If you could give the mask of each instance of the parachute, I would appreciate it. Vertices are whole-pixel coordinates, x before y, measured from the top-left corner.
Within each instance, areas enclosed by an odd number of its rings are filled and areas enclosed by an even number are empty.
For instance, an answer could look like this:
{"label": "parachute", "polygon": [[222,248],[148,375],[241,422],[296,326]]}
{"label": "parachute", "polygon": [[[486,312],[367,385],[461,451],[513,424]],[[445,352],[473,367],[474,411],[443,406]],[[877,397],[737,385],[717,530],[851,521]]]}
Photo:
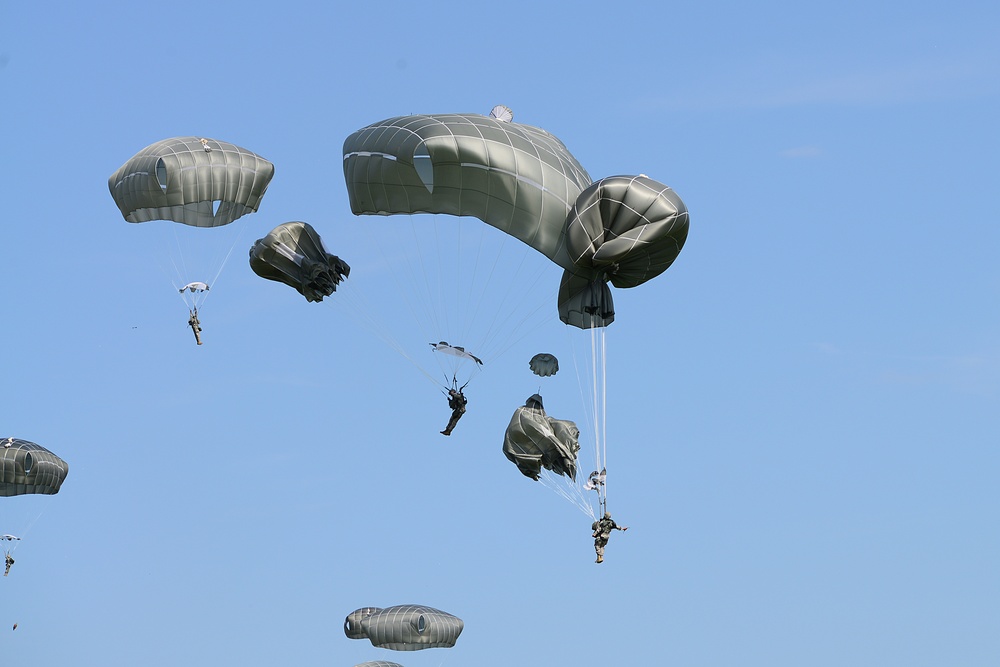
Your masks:
{"label": "parachute", "polygon": [[146,147],[122,165],[109,179],[110,191],[124,218],[129,222],[137,223],[155,220],[169,220],[196,227],[214,227],[229,224],[245,214],[256,212],[274,172],[274,167],[269,161],[245,149],[227,142],[195,137],[178,137],[160,141]]}
{"label": "parachute", "polygon": [[579,328],[604,327],[614,321],[614,307],[608,282],[619,288],[636,286],[667,270],[680,251],[687,236],[688,213],[681,199],[668,187],[644,176],[614,176],[592,183],[588,173],[557,138],[540,128],[515,123],[502,111],[488,117],[475,114],[412,115],[387,119],[356,131],[344,143],[344,170],[352,211],[355,215],[382,215],[428,213],[473,216],[529,245],[565,270],[559,289],[558,305],[561,321]]}
{"label": "parachute", "polygon": [[[164,268],[190,311],[197,311],[208,297],[208,285],[214,286],[238,241],[242,226],[227,227],[244,215],[256,212],[274,173],[274,164],[255,153],[230,143],[213,139],[186,136],[166,139],[147,146],[128,160],[108,178],[109,190],[124,219],[132,224],[159,220],[180,223],[176,225],[155,225],[143,232],[169,260]],[[205,282],[190,282],[192,274]]]}
{"label": "parachute", "polygon": [[374,661],[367,661],[356,665],[353,667],[404,667],[398,663],[388,661],[376,660]]}
{"label": "parachute", "polygon": [[54,495],[58,492],[68,472],[68,464],[60,458],[45,448],[35,443],[11,437],[0,441],[0,498],[28,494]]}
{"label": "parachute", "polygon": [[338,257],[326,252],[321,238],[312,226],[304,222],[295,221],[282,224],[273,229],[264,237],[255,242],[250,251],[250,265],[255,274],[265,279],[281,282],[294,288],[310,302],[319,302],[336,291],[338,284],[351,273],[349,265]]}
{"label": "parachute", "polygon": [[[16,549],[27,532],[42,513],[44,506],[30,499],[34,496],[51,496],[58,493],[68,473],[68,464],[49,450],[30,441],[10,437],[0,440],[0,497],[5,498],[0,506],[5,529],[17,531],[18,535],[7,533],[0,534],[0,546],[5,557],[9,557]],[[8,570],[13,561],[5,559]]]}
{"label": "parachute", "polygon": [[535,375],[542,377],[547,377],[555,375],[559,369],[558,359],[554,355],[546,353],[540,353],[533,356],[529,362],[529,367]]}
{"label": "parachute", "polygon": [[516,409],[504,434],[503,451],[506,457],[518,467],[522,474],[535,480],[539,480],[542,468],[574,480],[576,476],[579,430],[574,422],[550,417],[544,412],[541,395],[535,394],[528,398],[524,406]]}
{"label": "parachute", "polygon": [[210,289],[209,285],[203,282],[191,282],[179,289],[179,292],[183,294],[186,290],[191,293],[195,293],[209,291]]}
{"label": "parachute", "polygon": [[613,176],[596,181],[579,195],[567,217],[565,231],[566,251],[573,265],[563,275],[559,290],[559,308],[561,321],[583,329],[608,326],[614,320],[614,308],[607,282],[619,288],[634,287],[654,278],[668,269],[681,251],[687,236],[689,216],[685,205],[672,189],[643,175],[635,176]]}
{"label": "parachute", "polygon": [[481,366],[484,364],[479,358],[466,351],[464,347],[451,345],[443,340],[437,343],[430,343],[430,346],[436,351],[453,356],[472,361]]}
{"label": "parachute", "polygon": [[438,647],[453,647],[464,627],[464,623],[460,618],[439,610],[421,605],[400,605],[387,608],[365,607],[352,612],[345,620],[345,634],[352,639],[369,639],[374,646],[399,651],[412,651]]}

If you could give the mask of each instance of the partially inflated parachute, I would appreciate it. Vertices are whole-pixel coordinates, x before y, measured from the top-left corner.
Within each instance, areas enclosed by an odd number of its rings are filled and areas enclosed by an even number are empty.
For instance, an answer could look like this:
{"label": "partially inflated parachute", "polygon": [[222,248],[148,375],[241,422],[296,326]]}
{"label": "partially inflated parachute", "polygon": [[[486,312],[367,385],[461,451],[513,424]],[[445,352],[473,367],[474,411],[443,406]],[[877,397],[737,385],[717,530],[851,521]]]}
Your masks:
{"label": "partially inflated parachute", "polygon": [[368,638],[374,646],[399,651],[412,651],[438,647],[453,647],[464,627],[464,623],[460,618],[439,610],[421,605],[400,605],[387,608],[365,607],[352,612],[345,621],[345,634],[352,639]]}
{"label": "partially inflated parachute", "polygon": [[559,369],[558,359],[554,355],[546,353],[540,353],[533,356],[529,362],[529,367],[535,375],[542,377],[547,377],[555,375]]}
{"label": "partially inflated parachute", "polygon": [[338,257],[327,252],[319,235],[312,226],[304,222],[294,221],[277,226],[264,237],[256,241],[250,251],[250,265],[255,274],[263,278],[284,283],[294,288],[310,302],[319,302],[336,291],[337,286],[350,272],[350,266]]}
{"label": "partially inflated parachute", "polygon": [[559,310],[562,321],[580,328],[604,327],[614,321],[614,309],[607,281],[618,287],[633,287],[661,273],[670,265],[686,239],[688,216],[683,204],[671,189],[644,176],[616,176],[593,183],[586,171],[558,139],[542,129],[512,122],[510,109],[496,107],[490,117],[473,114],[416,115],[393,118],[365,127],[349,136],[344,145],[344,172],[353,213],[381,215],[427,213],[473,216],[522,241],[565,269],[559,292]]}
{"label": "partially inflated parachute", "polygon": [[550,417],[544,412],[541,395],[535,394],[528,398],[524,406],[517,408],[512,417],[504,436],[503,453],[525,476],[538,480],[543,468],[572,479],[576,478],[579,430],[574,422]]}
{"label": "partially inflated parachute", "polygon": [[367,661],[356,665],[353,667],[403,667],[401,664],[393,662],[380,660],[373,661]]}
{"label": "partially inflated parachute", "polygon": [[564,273],[559,292],[560,317],[565,323],[582,328],[609,325],[614,319],[614,310],[607,282],[619,288],[635,287],[663,273],[676,259],[687,237],[689,217],[685,205],[671,188],[641,175],[608,177],[594,183],[579,195],[566,220],[566,249],[573,267]]}
{"label": "partially inflated parachute", "polygon": [[122,165],[109,179],[110,191],[124,218],[130,222],[169,220],[197,227],[214,227],[230,223],[242,216],[256,211],[274,172],[273,164],[252,152],[228,142],[188,136],[162,140],[145,148]]}
{"label": "partially inflated parachute", "polygon": [[10,437],[0,441],[0,496],[6,497],[27,494],[53,495],[58,492],[68,473],[68,464],[63,460],[42,446],[28,441]]}

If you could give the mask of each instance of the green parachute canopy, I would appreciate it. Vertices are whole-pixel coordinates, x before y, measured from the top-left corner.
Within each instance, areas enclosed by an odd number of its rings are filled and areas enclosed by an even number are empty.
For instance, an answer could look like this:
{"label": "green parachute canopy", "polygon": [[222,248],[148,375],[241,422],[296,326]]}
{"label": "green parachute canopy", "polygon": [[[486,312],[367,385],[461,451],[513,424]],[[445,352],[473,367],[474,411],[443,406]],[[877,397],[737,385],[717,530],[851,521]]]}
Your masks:
{"label": "green parachute canopy", "polygon": [[663,272],[672,263],[687,236],[687,209],[670,188],[643,176],[617,176],[595,182],[560,140],[542,129],[513,122],[510,110],[499,106],[490,117],[474,114],[413,115],[391,118],[360,129],[348,137],[343,146],[345,179],[354,215],[382,215],[430,213],[475,217],[526,243],[565,270],[558,297],[560,317],[565,323],[582,328],[603,327],[614,321],[614,308],[608,282],[618,287],[633,287]]}
{"label": "green parachute canopy", "polygon": [[10,437],[0,441],[0,497],[6,497],[27,494],[53,495],[58,492],[68,473],[68,464],[49,450],[33,442]]}
{"label": "green parachute canopy", "polygon": [[524,406],[517,408],[511,419],[504,436],[503,453],[524,475],[538,481],[542,468],[575,480],[577,464],[579,430],[574,422],[550,417],[544,412],[541,395],[535,394],[528,398]]}
{"label": "green parachute canopy", "polygon": [[345,634],[352,639],[369,639],[374,646],[399,651],[412,651],[438,647],[453,648],[464,627],[464,623],[460,618],[439,610],[421,605],[399,605],[387,608],[365,607],[352,612],[345,620]]}
{"label": "green parachute canopy", "polygon": [[535,375],[542,377],[547,377],[555,375],[559,369],[558,359],[554,355],[546,353],[540,353],[533,356],[529,362],[529,367]]}
{"label": "green parachute canopy", "polygon": [[125,220],[136,223],[157,220],[168,220],[196,227],[214,227],[229,224],[244,215],[256,211],[274,173],[273,163],[250,151],[230,143],[211,139],[189,136],[162,140],[146,147],[122,165],[108,180],[109,189]]}
{"label": "green parachute canopy", "polygon": [[336,291],[337,286],[350,272],[350,266],[338,257],[327,252],[319,235],[312,226],[304,222],[294,221],[277,226],[264,237],[255,242],[250,251],[250,265],[255,274],[263,278],[283,283],[294,288],[310,302],[319,302]]}

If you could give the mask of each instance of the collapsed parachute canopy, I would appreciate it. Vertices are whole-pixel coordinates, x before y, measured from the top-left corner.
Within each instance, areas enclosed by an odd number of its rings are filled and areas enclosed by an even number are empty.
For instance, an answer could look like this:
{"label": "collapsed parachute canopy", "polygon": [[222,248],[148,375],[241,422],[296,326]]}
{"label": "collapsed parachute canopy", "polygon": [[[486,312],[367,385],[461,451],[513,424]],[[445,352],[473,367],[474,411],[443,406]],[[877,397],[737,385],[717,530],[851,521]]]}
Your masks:
{"label": "collapsed parachute canopy", "polygon": [[666,186],[644,176],[615,176],[593,183],[586,171],[558,139],[542,129],[513,122],[511,110],[504,108],[488,117],[475,114],[414,115],[387,119],[356,131],[344,141],[344,170],[352,211],[357,215],[436,213],[475,217],[520,240],[565,269],[559,292],[559,310],[562,321],[581,328],[603,327],[615,320],[609,281],[617,287],[632,287],[652,278],[668,268],[681,249],[687,234],[688,216],[682,201]]}
{"label": "collapsed parachute canopy", "polygon": [[422,605],[400,605],[387,608],[365,607],[352,612],[345,620],[345,634],[352,639],[368,638],[374,646],[399,651],[411,651],[437,647],[453,647],[464,627],[464,622],[457,617],[442,611]]}
{"label": "collapsed parachute canopy", "polygon": [[27,494],[35,494],[52,495],[58,492],[68,472],[68,464],[60,458],[45,448],[32,442],[11,437],[0,441],[0,496],[6,497]]}
{"label": "collapsed parachute canopy", "polygon": [[580,447],[578,442],[579,430],[574,422],[550,417],[544,412],[541,395],[533,394],[524,405],[515,411],[504,435],[503,453],[524,475],[538,481],[542,468],[575,480],[577,457]]}
{"label": "collapsed parachute canopy", "polygon": [[250,251],[250,265],[255,274],[263,278],[284,283],[294,288],[310,302],[318,302],[335,292],[337,286],[350,272],[350,266],[337,256],[327,253],[319,235],[309,223],[294,221],[277,226],[264,237],[256,241]]}
{"label": "collapsed parachute canopy", "polygon": [[353,667],[403,667],[401,664],[388,661],[376,660],[374,661],[367,661],[356,665]]}
{"label": "collapsed parachute canopy", "polygon": [[558,359],[554,355],[546,353],[540,353],[533,356],[529,362],[529,366],[534,374],[543,377],[547,377],[555,375],[559,369]]}
{"label": "collapsed parachute canopy", "polygon": [[256,211],[275,170],[271,162],[245,149],[230,143],[197,137],[178,137],[160,141],[145,148],[130,159],[109,178],[109,189],[124,218],[130,222],[144,222],[154,220],[169,220],[197,227],[213,227],[228,224],[242,216]]}

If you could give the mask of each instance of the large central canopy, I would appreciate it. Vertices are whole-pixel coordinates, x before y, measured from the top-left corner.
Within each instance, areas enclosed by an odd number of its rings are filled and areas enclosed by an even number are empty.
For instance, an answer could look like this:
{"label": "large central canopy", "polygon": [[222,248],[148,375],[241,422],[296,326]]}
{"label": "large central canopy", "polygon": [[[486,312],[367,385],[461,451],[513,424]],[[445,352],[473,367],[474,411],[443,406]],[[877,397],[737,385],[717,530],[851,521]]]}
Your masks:
{"label": "large central canopy", "polygon": [[476,114],[417,115],[388,119],[358,130],[347,138],[343,147],[345,176],[352,210],[355,214],[437,213],[476,217],[529,245],[568,269],[567,258],[557,258],[566,217],[581,191],[591,183],[591,177],[557,137],[539,128]]}

